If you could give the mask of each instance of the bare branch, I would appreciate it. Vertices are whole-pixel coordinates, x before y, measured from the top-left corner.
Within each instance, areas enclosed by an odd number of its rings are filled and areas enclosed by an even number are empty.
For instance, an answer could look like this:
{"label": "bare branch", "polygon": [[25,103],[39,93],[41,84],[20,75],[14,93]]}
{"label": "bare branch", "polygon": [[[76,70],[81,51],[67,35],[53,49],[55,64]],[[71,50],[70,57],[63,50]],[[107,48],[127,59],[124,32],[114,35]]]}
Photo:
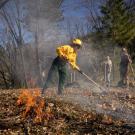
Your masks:
{"label": "bare branch", "polygon": [[0,10],[3,6],[4,8],[4,5],[10,0],[2,0],[2,2],[0,2]]}

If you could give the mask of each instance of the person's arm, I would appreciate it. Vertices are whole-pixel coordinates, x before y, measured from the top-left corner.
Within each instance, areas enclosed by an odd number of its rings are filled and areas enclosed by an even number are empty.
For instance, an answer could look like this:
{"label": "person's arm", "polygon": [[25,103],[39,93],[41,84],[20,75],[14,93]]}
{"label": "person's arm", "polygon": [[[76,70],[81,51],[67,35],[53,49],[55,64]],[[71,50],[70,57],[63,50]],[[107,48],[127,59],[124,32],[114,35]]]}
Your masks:
{"label": "person's arm", "polygon": [[76,63],[77,54],[71,51],[69,51],[73,53],[71,54],[69,54],[68,57],[68,61],[72,68],[77,70],[80,71],[80,69],[78,65]]}
{"label": "person's arm", "polygon": [[132,63],[131,57],[132,56],[128,55],[128,59],[129,63]]}
{"label": "person's arm", "polygon": [[72,59],[70,56],[69,61],[69,62],[73,69],[80,70],[79,66],[76,64],[76,57],[72,57]]}

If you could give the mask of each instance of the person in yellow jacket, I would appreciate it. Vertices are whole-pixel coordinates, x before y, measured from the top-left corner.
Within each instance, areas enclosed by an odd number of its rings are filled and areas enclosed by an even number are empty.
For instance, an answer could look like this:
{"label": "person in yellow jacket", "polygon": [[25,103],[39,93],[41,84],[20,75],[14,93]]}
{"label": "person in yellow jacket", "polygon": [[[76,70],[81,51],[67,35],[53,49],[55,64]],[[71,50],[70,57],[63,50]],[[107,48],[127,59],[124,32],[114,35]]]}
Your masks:
{"label": "person in yellow jacket", "polygon": [[58,93],[58,94],[62,94],[62,92],[64,88],[66,77],[67,76],[66,73],[66,64],[69,63],[73,69],[78,70],[80,72],[82,72],[77,64],[76,65],[77,52],[82,46],[82,41],[79,39],[75,39],[73,40],[71,45],[65,45],[61,46],[56,49],[57,56],[53,61],[52,65],[49,71],[47,79],[44,85],[42,90],[42,94],[44,93],[45,89],[47,89],[51,83],[53,75],[54,72],[58,72],[59,76]]}

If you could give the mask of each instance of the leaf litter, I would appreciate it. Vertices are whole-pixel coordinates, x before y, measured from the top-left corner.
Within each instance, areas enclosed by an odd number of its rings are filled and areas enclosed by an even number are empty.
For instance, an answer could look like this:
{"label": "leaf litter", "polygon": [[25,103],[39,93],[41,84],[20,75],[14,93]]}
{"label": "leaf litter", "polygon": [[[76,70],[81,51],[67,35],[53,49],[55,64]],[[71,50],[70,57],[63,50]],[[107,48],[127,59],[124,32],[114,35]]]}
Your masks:
{"label": "leaf litter", "polygon": [[[23,104],[18,106],[17,101],[21,90],[17,89],[15,90],[1,90],[0,95],[0,135],[45,135],[43,134],[52,135],[79,135],[83,134],[88,135],[102,135],[100,134],[107,135],[135,135],[135,123],[134,119],[129,119],[126,116],[125,118],[123,113],[130,115],[134,118],[135,106],[134,108],[135,102],[135,96],[131,93],[119,90],[114,89],[107,93],[96,93],[85,90],[86,91],[81,91],[77,89],[70,89],[68,94],[68,90],[61,96],[56,96],[56,91],[50,89],[46,92],[46,96],[43,98],[45,103],[43,110],[44,114],[45,114],[41,121],[36,123],[33,121],[35,114],[32,106],[26,117],[21,116],[27,107]],[[122,113],[124,116],[120,117]],[[72,93],[73,90],[73,95]],[[111,100],[110,98],[111,95]]]}

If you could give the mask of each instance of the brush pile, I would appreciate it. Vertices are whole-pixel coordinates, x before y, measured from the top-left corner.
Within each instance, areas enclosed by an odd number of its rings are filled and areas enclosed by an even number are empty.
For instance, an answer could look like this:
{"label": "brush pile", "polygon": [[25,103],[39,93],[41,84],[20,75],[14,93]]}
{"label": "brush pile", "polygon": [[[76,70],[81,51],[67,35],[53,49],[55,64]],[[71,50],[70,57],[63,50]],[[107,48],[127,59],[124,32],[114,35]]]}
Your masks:
{"label": "brush pile", "polygon": [[[117,134],[126,135],[134,135],[135,131],[134,122],[130,123],[128,123],[124,120],[118,119],[112,116],[105,113],[100,114],[95,111],[89,111],[85,110],[78,104],[74,104],[70,102],[63,100],[63,98],[59,97],[58,96],[54,98],[46,97],[44,98],[40,97],[38,101],[39,105],[40,107],[40,103],[39,101],[43,101],[44,99],[44,105],[42,109],[38,109],[40,113],[39,114],[43,113],[42,114],[42,118],[37,116],[37,111],[34,111],[34,106],[32,101],[32,106],[27,106],[19,101],[18,101],[20,94],[20,90],[1,90],[0,93],[0,135],[25,135],[46,135],[44,134],[52,135],[56,134],[57,135],[71,135],[88,134],[95,135],[99,134],[108,135],[119,135]],[[106,109],[110,107],[106,102],[106,104],[102,104],[102,106],[99,105],[101,108]],[[132,103],[134,99],[130,97],[126,97],[126,103],[128,101],[127,100],[131,100]],[[83,96],[91,96],[91,94],[86,92]],[[120,100],[124,100],[122,95],[120,95],[119,94]],[[119,111],[115,108],[114,109],[115,111]],[[98,94],[94,96],[98,97]],[[37,105],[36,103],[36,107],[37,109]],[[27,107],[27,111],[26,113],[26,109]],[[134,108],[133,111],[135,112]]]}

